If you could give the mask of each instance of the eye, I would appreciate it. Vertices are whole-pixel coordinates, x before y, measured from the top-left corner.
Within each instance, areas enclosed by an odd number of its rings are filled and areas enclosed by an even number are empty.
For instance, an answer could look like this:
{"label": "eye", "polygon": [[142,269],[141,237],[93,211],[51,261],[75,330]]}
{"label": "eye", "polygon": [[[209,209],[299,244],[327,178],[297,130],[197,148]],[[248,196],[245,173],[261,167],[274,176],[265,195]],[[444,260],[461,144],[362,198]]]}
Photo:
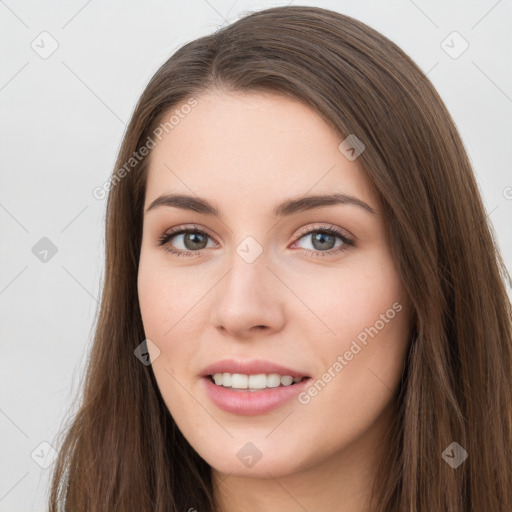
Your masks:
{"label": "eye", "polygon": [[[207,246],[208,238],[212,238],[204,229],[194,225],[195,226],[178,226],[167,231],[158,239],[157,246],[163,246],[166,251],[179,256],[190,257],[196,257],[200,255],[200,251],[208,247]],[[176,238],[180,241],[177,243],[186,246],[182,249],[174,247],[170,242]]]}
{"label": "eye", "polygon": [[[307,253],[314,257],[322,257],[337,254],[347,250],[351,247],[355,246],[355,242],[340,230],[331,226],[320,225],[316,225],[313,227],[308,227],[301,230],[301,236],[297,238],[297,243],[304,239],[310,241],[310,246],[312,246],[312,250],[307,249]],[[341,243],[336,246],[336,239],[339,239]]]}
{"label": "eye", "polygon": [[[179,226],[168,230],[160,236],[156,245],[164,247],[166,252],[182,257],[199,257],[202,250],[208,248],[208,239],[214,239],[209,233],[199,226],[193,225],[191,226]],[[337,254],[347,250],[351,247],[355,246],[355,242],[340,230],[332,226],[318,225],[311,227],[303,228],[300,232],[300,236],[296,238],[294,245],[303,240],[309,239],[311,243],[312,249],[305,249],[308,255],[315,257],[322,257]],[[183,248],[175,248],[174,243],[182,244]],[[336,238],[341,242],[336,245]],[[172,242],[176,238],[179,242]]]}

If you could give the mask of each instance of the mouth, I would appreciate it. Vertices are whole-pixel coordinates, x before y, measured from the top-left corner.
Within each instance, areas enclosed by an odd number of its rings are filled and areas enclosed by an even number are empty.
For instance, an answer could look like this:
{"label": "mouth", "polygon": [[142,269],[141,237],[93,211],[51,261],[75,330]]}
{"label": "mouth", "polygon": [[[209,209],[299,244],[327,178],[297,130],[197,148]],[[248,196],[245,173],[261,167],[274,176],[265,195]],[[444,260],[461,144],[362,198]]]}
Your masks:
{"label": "mouth", "polygon": [[244,360],[225,359],[214,363],[204,369],[200,375],[204,391],[211,402],[224,411],[238,415],[255,415],[268,413],[283,406],[297,396],[308,384],[313,379],[299,370],[281,365],[274,362],[260,359],[252,360]]}
{"label": "mouth", "polygon": [[204,384],[204,390],[210,401],[220,409],[234,415],[251,416],[267,414],[288,404],[301,393],[312,379],[312,377],[275,374],[235,374],[219,372],[205,375],[201,379]]}
{"label": "mouth", "polygon": [[276,373],[245,374],[237,373],[217,372],[219,373],[210,374],[205,377],[216,386],[234,391],[243,392],[241,391],[252,392],[264,391],[277,388],[290,387],[309,379],[309,376],[303,376],[283,375]]}

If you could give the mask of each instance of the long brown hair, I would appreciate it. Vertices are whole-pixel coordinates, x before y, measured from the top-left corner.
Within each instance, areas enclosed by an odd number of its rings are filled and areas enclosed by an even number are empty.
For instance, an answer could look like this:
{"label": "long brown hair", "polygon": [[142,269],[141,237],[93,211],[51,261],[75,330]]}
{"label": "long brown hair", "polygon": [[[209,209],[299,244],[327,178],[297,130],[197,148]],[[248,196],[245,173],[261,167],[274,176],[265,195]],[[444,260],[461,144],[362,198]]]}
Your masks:
{"label": "long brown hair", "polygon": [[[374,487],[374,504],[381,512],[454,512],[509,511],[512,506],[512,313],[505,285],[508,276],[493,235],[465,149],[451,117],[433,86],[413,61],[391,41],[359,21],[328,9],[293,5],[252,12],[228,26],[184,45],[155,73],[140,98],[127,129],[110,185],[106,219],[106,260],[103,293],[81,401],[77,414],[66,428],[53,475],[50,500],[50,512],[56,512],[59,486],[67,474],[66,509],[76,511],[215,511],[210,468],[183,437],[164,403],[151,368],[134,356],[134,350],[145,339],[137,296],[137,281],[148,156],[126,164],[152,138],[173,109],[211,88],[240,92],[270,92],[285,94],[311,107],[344,138],[353,133],[366,147],[359,157],[382,202],[392,252],[399,276],[414,306],[413,331],[400,386],[396,393],[396,422],[389,436],[389,453],[382,461]],[[455,468],[446,460],[454,454],[452,443],[458,443],[469,457]]]}

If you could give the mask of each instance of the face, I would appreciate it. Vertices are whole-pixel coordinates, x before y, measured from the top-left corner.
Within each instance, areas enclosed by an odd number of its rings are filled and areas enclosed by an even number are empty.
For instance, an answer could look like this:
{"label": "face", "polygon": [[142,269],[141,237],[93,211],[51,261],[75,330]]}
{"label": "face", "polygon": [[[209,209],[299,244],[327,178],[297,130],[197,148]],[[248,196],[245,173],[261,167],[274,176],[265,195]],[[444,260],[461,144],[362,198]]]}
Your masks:
{"label": "face", "polygon": [[[358,159],[350,159],[338,148],[343,139],[313,111],[295,100],[272,94],[246,94],[211,91],[196,97],[197,103],[153,148],[148,174],[138,284],[141,313],[152,360],[151,366],[168,409],[191,446],[219,473],[258,477],[291,475],[336,459],[338,464],[358,446],[371,450],[383,431],[402,370],[410,332],[410,305],[392,260],[379,201]],[[162,198],[171,195],[190,196],[190,200]],[[337,199],[308,199],[338,194]]]}

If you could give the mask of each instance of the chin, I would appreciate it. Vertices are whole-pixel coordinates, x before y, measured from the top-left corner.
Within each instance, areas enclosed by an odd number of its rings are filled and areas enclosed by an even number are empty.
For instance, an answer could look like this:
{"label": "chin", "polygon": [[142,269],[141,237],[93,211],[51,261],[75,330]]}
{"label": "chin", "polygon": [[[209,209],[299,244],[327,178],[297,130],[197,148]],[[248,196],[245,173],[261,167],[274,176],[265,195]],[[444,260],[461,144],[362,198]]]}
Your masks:
{"label": "chin", "polygon": [[305,459],[300,463],[301,458],[297,453],[297,448],[303,444],[299,441],[292,446],[287,447],[280,443],[273,443],[267,439],[265,443],[263,434],[260,441],[247,441],[245,436],[243,442],[231,438],[223,449],[211,451],[211,445],[204,451],[198,451],[202,458],[215,470],[225,475],[256,478],[283,477],[304,469]]}

